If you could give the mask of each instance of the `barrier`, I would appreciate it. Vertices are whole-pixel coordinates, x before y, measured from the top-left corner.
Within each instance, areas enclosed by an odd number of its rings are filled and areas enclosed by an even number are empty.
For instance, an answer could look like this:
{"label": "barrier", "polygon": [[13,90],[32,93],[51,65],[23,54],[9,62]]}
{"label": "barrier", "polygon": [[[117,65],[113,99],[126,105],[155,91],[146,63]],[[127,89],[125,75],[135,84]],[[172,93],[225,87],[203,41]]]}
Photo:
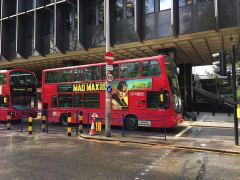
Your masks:
{"label": "barrier", "polygon": [[103,118],[95,118],[96,129],[96,133],[100,134],[102,130],[102,122]]}
{"label": "barrier", "polygon": [[[35,119],[27,114],[23,114],[20,119],[20,127],[18,123],[13,123],[19,120],[8,121],[12,123],[11,130],[21,130],[21,132],[27,132],[32,135],[34,128],[34,132],[43,132],[55,134],[57,133],[61,134],[65,134],[67,130],[67,136],[72,136],[72,131],[75,131],[77,135],[84,133],[89,134],[91,129],[92,134],[105,135],[105,112],[96,112],[82,111],[76,108],[77,109],[65,109],[60,111],[54,110],[43,110],[38,112],[41,113],[41,118]],[[136,135],[143,136],[154,136],[163,137],[166,139],[166,115],[150,114],[141,114],[141,117],[132,118],[127,114],[114,112],[110,114],[111,118],[111,130],[113,134],[118,134],[123,137]],[[132,120],[137,126],[137,130],[133,131],[129,130],[127,124],[128,120]],[[67,129],[65,126],[59,126],[59,120],[63,114],[66,114]],[[97,115],[92,123],[93,114]],[[4,122],[6,122],[7,113],[5,114],[5,118]],[[161,128],[152,128],[152,126],[157,127],[163,127]],[[75,123],[77,126],[70,126]],[[10,120],[10,116],[8,116],[8,120]],[[76,116],[71,116],[73,114]]]}

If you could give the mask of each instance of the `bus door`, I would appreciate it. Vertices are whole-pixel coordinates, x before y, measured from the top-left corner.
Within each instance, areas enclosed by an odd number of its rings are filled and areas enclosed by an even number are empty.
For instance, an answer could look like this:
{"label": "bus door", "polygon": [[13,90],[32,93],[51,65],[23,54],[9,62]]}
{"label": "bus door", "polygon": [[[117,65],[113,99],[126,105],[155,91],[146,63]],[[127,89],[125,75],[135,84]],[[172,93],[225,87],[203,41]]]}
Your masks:
{"label": "bus door", "polygon": [[146,91],[137,91],[133,90],[135,91],[129,91],[128,93],[128,97],[129,109],[145,109],[146,107],[147,102],[146,101]]}

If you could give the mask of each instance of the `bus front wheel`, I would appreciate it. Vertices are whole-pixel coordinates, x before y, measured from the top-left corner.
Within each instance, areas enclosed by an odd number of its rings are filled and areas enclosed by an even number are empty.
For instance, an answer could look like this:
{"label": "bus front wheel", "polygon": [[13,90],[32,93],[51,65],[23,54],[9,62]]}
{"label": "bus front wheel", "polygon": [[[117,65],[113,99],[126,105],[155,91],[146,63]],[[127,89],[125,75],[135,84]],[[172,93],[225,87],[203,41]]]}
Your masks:
{"label": "bus front wheel", "polygon": [[67,120],[68,118],[67,114],[62,114],[60,118],[60,122],[62,126],[67,126],[68,124]]}
{"label": "bus front wheel", "polygon": [[138,129],[138,119],[134,116],[126,116],[124,126],[125,124],[126,129],[132,131],[134,131]]}

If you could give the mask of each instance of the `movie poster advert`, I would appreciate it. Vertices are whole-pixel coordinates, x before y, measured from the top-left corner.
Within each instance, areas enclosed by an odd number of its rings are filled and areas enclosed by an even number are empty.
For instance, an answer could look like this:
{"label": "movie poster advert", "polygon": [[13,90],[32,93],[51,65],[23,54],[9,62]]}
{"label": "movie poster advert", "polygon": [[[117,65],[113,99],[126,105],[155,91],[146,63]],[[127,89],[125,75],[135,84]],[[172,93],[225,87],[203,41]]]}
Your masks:
{"label": "movie poster advert", "polygon": [[152,79],[148,79],[150,78],[146,79],[142,79],[126,80],[116,80],[111,83],[113,91],[112,92],[112,109],[117,110],[121,110],[128,109],[128,91],[131,90],[139,90],[152,89]]}

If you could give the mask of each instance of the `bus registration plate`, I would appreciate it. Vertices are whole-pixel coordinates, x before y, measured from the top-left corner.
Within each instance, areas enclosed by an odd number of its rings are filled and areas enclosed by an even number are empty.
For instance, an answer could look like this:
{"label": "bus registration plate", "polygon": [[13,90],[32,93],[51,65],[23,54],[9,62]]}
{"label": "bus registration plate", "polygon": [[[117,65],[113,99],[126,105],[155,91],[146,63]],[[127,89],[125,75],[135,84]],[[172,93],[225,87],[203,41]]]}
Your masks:
{"label": "bus registration plate", "polygon": [[145,127],[151,127],[151,121],[142,120],[138,120],[138,126]]}

